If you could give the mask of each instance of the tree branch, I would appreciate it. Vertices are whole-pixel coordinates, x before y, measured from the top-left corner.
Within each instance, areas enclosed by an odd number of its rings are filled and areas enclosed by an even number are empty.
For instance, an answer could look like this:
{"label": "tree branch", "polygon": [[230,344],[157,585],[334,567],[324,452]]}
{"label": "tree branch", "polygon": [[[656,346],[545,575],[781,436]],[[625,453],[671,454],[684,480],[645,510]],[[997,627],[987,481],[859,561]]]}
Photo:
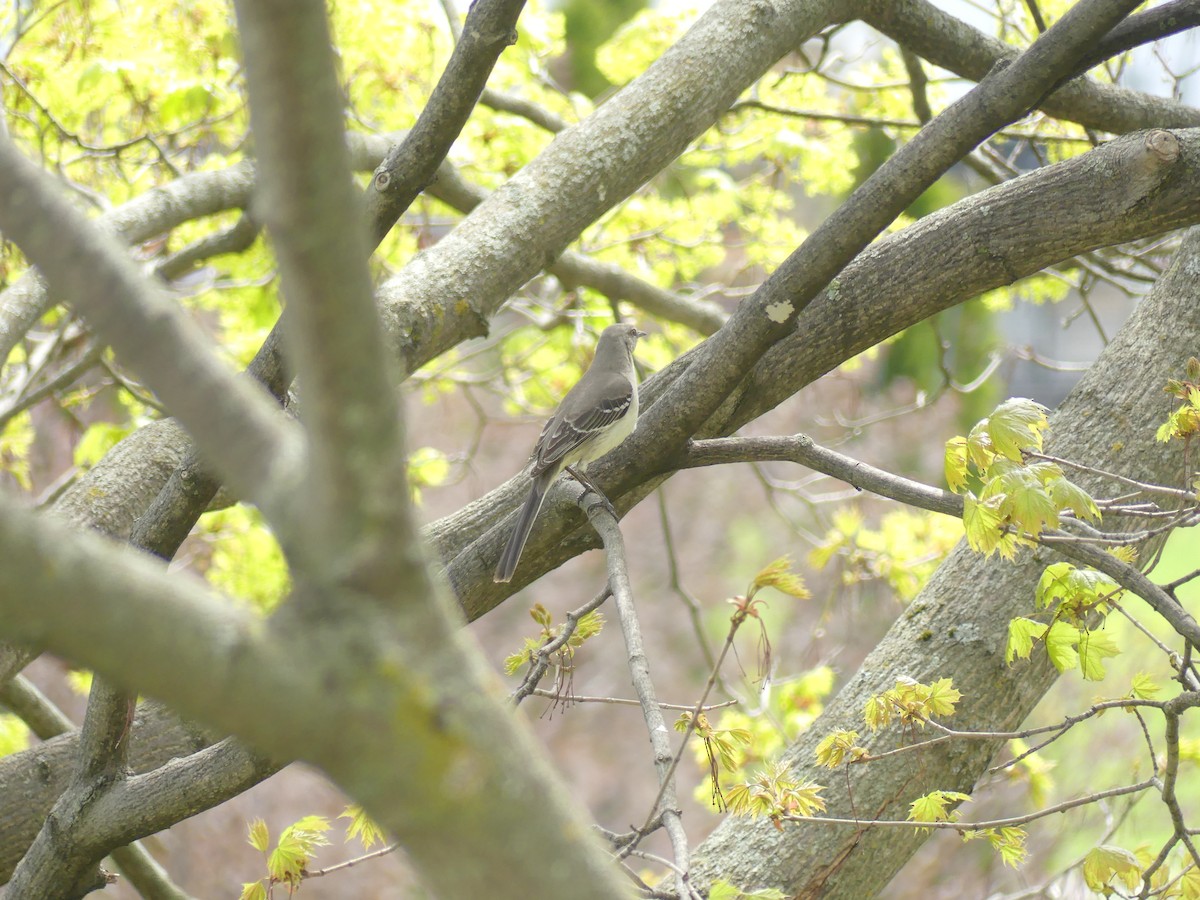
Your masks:
{"label": "tree branch", "polygon": [[[840,271],[947,169],[991,134],[1025,114],[1058,79],[1068,73],[1083,53],[1138,4],[1132,0],[1088,0],[1077,4],[1016,60],[994,70],[970,92],[947,108],[865,180],[735,312],[726,325],[694,352],[694,363],[662,393],[658,408],[651,404],[628,442],[626,452],[645,461],[648,468],[663,467],[684,441],[695,435],[768,349],[790,333],[799,314]],[[635,479],[627,476],[617,487],[626,489]]]}
{"label": "tree branch", "polygon": [[[852,4],[847,0],[777,0],[771,3],[717,0],[673,47],[584,121],[558,134],[543,152],[494,193],[436,245],[423,252],[377,291],[385,327],[404,376],[466,339],[486,335],[492,315],[511,294],[558,256],[591,223],[642,185],[718,119],[737,97],[775,62],[821,28],[843,17]],[[723,62],[703,79],[695,78],[697,61],[717,57]]]}
{"label": "tree branch", "polygon": [[686,833],[683,828],[674,778],[673,753],[668,729],[652,682],[638,618],[629,581],[624,544],[617,518],[606,506],[607,501],[586,490],[578,500],[585,507],[590,522],[600,535],[604,545],[608,575],[608,585],[613,597],[626,646],[632,682],[639,699],[649,735],[660,785],[654,808],[650,810],[648,818],[652,820],[659,814],[672,846],[675,864],[673,869],[676,887],[680,900],[688,900],[699,896],[690,885],[690,858]]}
{"label": "tree branch", "polygon": [[[424,563],[416,549],[397,553],[395,547],[413,547],[398,425],[367,265],[368,250],[361,208],[351,183],[349,155],[341,131],[342,105],[324,3],[289,0],[241,0],[236,5],[245,61],[252,125],[260,160],[261,218],[271,233],[288,303],[285,330],[304,383],[304,420],[312,468],[301,522],[271,518],[276,530],[296,529],[302,537],[289,562],[318,579],[330,579],[334,566],[362,566],[362,571],[339,573],[359,579],[362,587],[379,588],[412,578]],[[304,104],[291,103],[297,85],[304,85]],[[373,591],[379,600],[390,594],[387,588]]]}
{"label": "tree branch", "polygon": [[[814,749],[830,732],[859,728],[864,700],[892,687],[899,675],[923,681],[949,676],[965,698],[963,731],[1014,731],[1059,674],[1044,656],[1010,667],[1004,661],[1009,619],[1027,612],[1046,560],[1035,554],[1019,554],[1015,562],[988,561],[961,545],[951,554],[817,720],[785,754],[796,780],[820,780],[826,771],[815,763]],[[1189,234],[1172,264],[1051,419],[1048,453],[1064,453],[1085,464],[1160,483],[1175,482],[1182,468],[1182,452],[1154,441],[1155,429],[1171,410],[1171,401],[1161,388],[1184,362],[1161,349],[1164,330],[1185,346],[1200,334],[1200,310],[1192,271],[1200,251],[1200,231]],[[727,818],[696,852],[696,879],[722,877],[745,888],[770,885],[792,893],[849,898],[877,894],[924,840],[919,834],[842,833],[806,830],[804,835],[780,835],[771,825]],[[969,791],[990,764],[998,744],[984,741],[950,741],[923,751],[919,773],[903,755],[862,767],[852,789],[856,806],[879,818],[901,818],[912,799],[934,789]],[[829,795],[830,815],[853,818],[845,796]],[[1093,494],[1102,490],[1101,483],[1085,475],[1079,485]]]}
{"label": "tree branch", "polygon": [[479,0],[471,4],[460,36],[447,66],[414,127],[400,144],[393,146],[375,172],[366,196],[368,218],[374,243],[378,244],[418,196],[434,179],[436,172],[478,101],[493,67],[503,50],[516,41],[516,24],[526,0]]}
{"label": "tree branch", "polygon": [[[1015,59],[1020,51],[994,38],[985,35],[925,0],[864,0],[858,12],[865,23],[931,63],[977,82],[983,79],[997,64]],[[1084,79],[1069,81],[1040,101],[1040,108],[1050,115],[1091,128],[1117,134],[1150,128],[1176,128],[1200,126],[1200,110],[1178,102],[1111,85],[1103,85]],[[1087,47],[1084,62],[1093,58],[1095,47]],[[1112,34],[1098,35],[1094,43],[1098,46]],[[1072,65],[1067,72],[1072,73],[1081,63]]]}

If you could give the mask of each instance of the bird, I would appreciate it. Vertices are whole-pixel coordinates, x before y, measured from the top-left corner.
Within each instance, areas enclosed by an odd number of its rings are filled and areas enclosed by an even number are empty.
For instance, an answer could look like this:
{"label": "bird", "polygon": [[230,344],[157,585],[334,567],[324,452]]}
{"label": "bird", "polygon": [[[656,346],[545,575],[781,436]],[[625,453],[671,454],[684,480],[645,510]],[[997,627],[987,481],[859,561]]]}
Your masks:
{"label": "bird", "polygon": [[598,495],[607,503],[607,498],[585,477],[587,466],[621,444],[635,429],[639,409],[637,381],[632,355],[638,339],[646,335],[632,324],[619,322],[605,328],[599,336],[592,364],[566,395],[543,428],[532,455],[530,492],[519,514],[494,574],[494,583],[506,583],[511,581],[532,527],[548,489],[564,469],[584,486]]}

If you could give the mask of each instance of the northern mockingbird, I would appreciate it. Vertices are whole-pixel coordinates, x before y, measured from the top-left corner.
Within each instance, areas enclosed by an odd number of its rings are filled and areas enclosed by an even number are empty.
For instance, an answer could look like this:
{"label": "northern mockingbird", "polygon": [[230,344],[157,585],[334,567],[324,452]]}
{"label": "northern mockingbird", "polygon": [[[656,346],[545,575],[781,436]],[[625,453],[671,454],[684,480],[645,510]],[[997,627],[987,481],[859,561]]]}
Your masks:
{"label": "northern mockingbird", "polygon": [[602,493],[584,476],[588,464],[612,450],[633,432],[638,416],[637,383],[632,354],[638,338],[645,335],[631,324],[617,323],[607,327],[600,335],[592,364],[566,396],[544,427],[532,455],[532,485],[494,574],[494,582],[505,583],[511,581],[535,519],[549,487],[564,469],[586,487],[603,497]]}

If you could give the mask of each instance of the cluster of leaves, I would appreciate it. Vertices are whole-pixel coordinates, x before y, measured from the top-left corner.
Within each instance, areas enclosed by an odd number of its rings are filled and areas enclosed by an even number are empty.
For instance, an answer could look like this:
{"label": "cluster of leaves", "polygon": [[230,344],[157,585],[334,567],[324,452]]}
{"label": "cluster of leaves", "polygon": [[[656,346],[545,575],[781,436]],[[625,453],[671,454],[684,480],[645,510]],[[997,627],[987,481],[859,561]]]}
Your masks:
{"label": "cluster of leaves", "polygon": [[[832,689],[833,675],[831,668],[823,666],[771,686],[762,709],[753,715],[738,709],[723,710],[715,726],[703,712],[693,720],[690,712],[683,713],[675,724],[676,730],[685,733],[690,729],[701,739],[692,746],[698,762],[706,766],[709,777],[696,788],[697,800],[708,794],[717,809],[726,808],[725,791],[740,790],[738,783],[750,777],[748,767],[771,759],[782,747],[810,725],[822,709],[822,702]],[[806,599],[811,596],[801,575],[793,571],[790,556],[783,556],[771,562],[755,575],[745,593],[727,601],[734,606],[727,640],[731,642],[742,625],[752,619],[759,624],[759,663],[764,674],[770,671],[771,648],[761,613],[766,601],[759,595],[769,587],[795,599]]]}
{"label": "cluster of leaves", "polygon": [[281,548],[258,511],[251,507],[239,504],[201,517],[199,528],[209,552],[205,575],[208,581],[227,595],[244,602],[254,609],[265,614],[271,612],[290,591],[291,581],[287,563]]}
{"label": "cluster of leaves", "polygon": [[[248,843],[264,855],[268,874],[259,880],[243,884],[239,900],[271,900],[275,885],[283,885],[289,896],[295,893],[304,879],[309,875],[308,866],[319,847],[330,844],[325,834],[333,828],[328,818],[313,815],[304,817],[283,829],[272,849],[269,829],[262,819],[254,819],[248,826]],[[358,838],[364,850],[384,841],[383,831],[358,805],[351,805],[338,817],[351,819],[346,831],[345,841]]]}
{"label": "cluster of leaves", "polygon": [[864,706],[864,722],[873,732],[897,722],[906,730],[924,727],[929,720],[952,717],[962,694],[953,687],[952,678],[943,678],[928,684],[905,678],[898,678],[894,687],[867,700]]}
{"label": "cluster of leaves", "polygon": [[[1139,846],[1135,852],[1119,846],[1107,844],[1092,848],[1084,858],[1081,872],[1089,889],[1105,896],[1121,895],[1127,891],[1130,896],[1142,886],[1144,874],[1155,859],[1155,854],[1146,846]],[[1186,861],[1181,870],[1173,875],[1171,866],[1163,865],[1150,876],[1148,888],[1152,896],[1182,900],[1200,900],[1200,869]]]}
{"label": "cluster of leaves", "polygon": [[1051,611],[1052,619],[1047,623],[1020,616],[1010,621],[1005,661],[1011,664],[1015,658],[1029,659],[1035,639],[1043,642],[1050,659],[1060,672],[1078,667],[1085,679],[1097,681],[1104,679],[1103,660],[1119,654],[1120,650],[1111,634],[1099,627],[1122,591],[1111,578],[1094,570],[1080,569],[1069,563],[1062,562],[1049,565],[1043,572],[1036,590],[1035,601],[1037,609]]}
{"label": "cluster of leaves", "polygon": [[866,527],[860,511],[846,507],[834,513],[831,527],[822,544],[809,553],[808,561],[814,568],[823,569],[835,558],[841,562],[841,581],[846,585],[882,580],[901,601],[908,602],[914,598],[963,534],[962,522],[949,516],[906,509],[892,511],[882,517],[876,529]]}
{"label": "cluster of leaves", "polygon": [[[702,740],[693,745],[693,752],[698,763],[707,769],[709,777],[696,788],[696,799],[712,798],[715,806],[732,786],[751,777],[753,768],[770,760],[811,725],[824,709],[823,701],[833,689],[833,670],[827,666],[820,666],[788,680],[773,685],[763,708],[752,714],[737,708],[722,710],[714,725],[705,714],[698,717],[695,731]],[[685,712],[675,724],[676,731],[685,731],[691,716]]]}
{"label": "cluster of leaves", "polygon": [[1016,826],[1005,826],[1005,827],[970,830],[962,832],[963,842],[979,839],[986,839],[994,850],[999,854],[1004,864],[1013,868],[1018,867],[1025,859],[1028,852],[1026,848],[1027,833],[1024,828]]}
{"label": "cluster of leaves", "polygon": [[740,783],[730,788],[726,795],[726,801],[730,812],[736,815],[744,815],[752,817],[767,816],[777,828],[782,828],[782,821],[786,818],[807,816],[826,810],[825,801],[819,796],[824,787],[813,782],[798,782],[792,777],[790,768],[784,761],[767,763],[750,781]]}
{"label": "cluster of leaves", "polygon": [[[565,625],[553,625],[552,614],[540,603],[530,608],[530,616],[542,628],[538,636],[525,638],[522,649],[506,657],[504,665],[506,674],[513,675],[526,665],[531,664],[543,646],[559,637]],[[589,639],[599,634],[605,623],[605,618],[599,611],[593,610],[575,620],[573,629],[567,641],[557,652],[560,666],[569,666],[577,650]]]}
{"label": "cluster of leaves", "polygon": [[1175,439],[1187,440],[1200,431],[1200,360],[1192,356],[1187,362],[1185,379],[1170,379],[1165,389],[1168,394],[1183,401],[1183,405],[1174,410],[1156,432],[1156,439],[1162,443]]}
{"label": "cluster of leaves", "polygon": [[964,496],[963,524],[969,545],[978,552],[1013,558],[1019,545],[1031,545],[1044,530],[1057,528],[1062,514],[1069,512],[1078,518],[1096,520],[1101,516],[1095,502],[1089,494],[1067,479],[1057,463],[1027,458],[1027,454],[1041,452],[1048,421],[1046,408],[1032,400],[1017,398],[1002,403],[991,415],[977,424],[966,437],[955,437],[946,443],[945,473],[949,489]]}
{"label": "cluster of leaves", "polygon": [[[873,732],[897,722],[907,731],[924,727],[929,720],[952,717],[962,696],[949,678],[942,678],[928,684],[905,678],[898,678],[893,688],[871,697],[864,703],[863,724]],[[870,752],[858,743],[859,732],[852,730],[838,730],[824,737],[814,751],[818,763],[831,769],[846,764],[870,759]]]}

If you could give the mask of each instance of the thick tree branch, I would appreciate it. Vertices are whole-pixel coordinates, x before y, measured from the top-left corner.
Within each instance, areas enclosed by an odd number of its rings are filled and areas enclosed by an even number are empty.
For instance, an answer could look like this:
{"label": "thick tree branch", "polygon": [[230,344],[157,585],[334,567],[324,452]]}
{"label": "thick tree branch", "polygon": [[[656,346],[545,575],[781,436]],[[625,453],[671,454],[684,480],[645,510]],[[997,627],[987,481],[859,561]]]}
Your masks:
{"label": "thick tree branch", "polygon": [[[61,735],[76,731],[74,724],[30,682],[21,675],[0,687],[0,702],[21,718],[42,741]],[[188,895],[174,884],[169,876],[140,843],[135,842],[112,850],[112,856],[120,870],[143,897],[153,900],[189,900]],[[0,881],[7,880],[9,872],[4,869],[4,861],[0,858]],[[150,801],[152,805],[161,801],[157,796]]]}
{"label": "thick tree branch", "polygon": [[[0,821],[0,883],[7,880],[26,849],[33,841],[53,804],[69,784],[78,756],[80,739],[78,730],[73,730],[33,748],[0,759],[0,794],[5,804]],[[186,757],[212,744],[212,737],[196,726],[183,722],[157,704],[151,703],[140,706],[132,731],[130,765],[132,773],[144,773],[177,758]],[[227,798],[214,796],[209,798],[213,806]]]}
{"label": "thick tree branch", "polygon": [[1077,69],[1075,74],[1079,75],[1109,59],[1139,46],[1200,26],[1200,0],[1172,0],[1132,16],[1117,26],[1097,44],[1096,48]]}
{"label": "thick tree branch", "polygon": [[[573,250],[566,250],[546,269],[568,288],[583,286],[593,289],[614,301],[626,301],[654,316],[683,324],[704,335],[712,335],[729,317],[718,304],[698,298],[687,297],[661,288],[631,274],[619,266],[597,260]],[[450,163],[443,163],[438,171],[437,180],[427,192],[461,212],[469,212],[487,197],[487,191],[467,181]]]}
{"label": "thick tree branch", "polygon": [[[693,364],[662,393],[660,405],[648,408],[628,442],[628,451],[652,466],[665,464],[682,443],[692,437],[771,346],[789,334],[799,314],[840,271],[947,169],[991,134],[1023,115],[1056,81],[1070,71],[1082,54],[1138,4],[1132,0],[1087,0],[1076,5],[1017,59],[992,71],[981,83],[935,118],[859,186],[748,299],[743,301],[725,326],[699,348]],[[627,487],[635,478],[628,478],[619,488]]]}
{"label": "thick tree branch", "polygon": [[[411,539],[399,430],[367,265],[368,250],[361,206],[353,190],[348,152],[341,131],[342,106],[324,3],[287,0],[243,0],[236,5],[245,61],[252,125],[260,160],[260,217],[272,235],[288,306],[284,319],[296,365],[304,380],[304,414],[311,470],[302,522],[295,525],[301,540],[290,562],[315,577],[328,580],[333,566],[369,568],[352,575],[380,599],[388,595],[387,585],[411,578],[424,564]],[[297,85],[304,85],[304,103],[291,103]],[[272,520],[278,530],[294,523]]]}
{"label": "thick tree branch", "polygon": [[[591,223],[642,185],[718,119],[740,94],[784,55],[821,28],[845,16],[852,4],[845,0],[717,0],[673,47],[584,121],[560,133],[542,153],[490,196],[438,244],[422,253],[377,292],[388,334],[404,375],[466,339],[486,334],[493,314],[512,293],[551,262]],[[696,79],[696,69],[715,57],[723,60],[720,67],[706,67],[706,78]]]}

